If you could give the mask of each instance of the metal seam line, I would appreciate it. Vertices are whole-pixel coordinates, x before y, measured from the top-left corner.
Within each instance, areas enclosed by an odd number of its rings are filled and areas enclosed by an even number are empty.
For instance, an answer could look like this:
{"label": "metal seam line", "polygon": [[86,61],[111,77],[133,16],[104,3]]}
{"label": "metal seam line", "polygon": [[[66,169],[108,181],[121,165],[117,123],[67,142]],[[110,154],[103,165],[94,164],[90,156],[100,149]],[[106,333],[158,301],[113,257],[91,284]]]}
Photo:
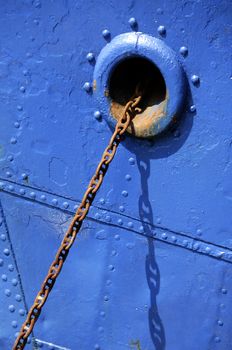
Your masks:
{"label": "metal seam line", "polygon": [[[178,232],[174,232],[169,229],[149,224],[151,228],[152,236],[148,235],[150,237],[163,242],[214,258],[222,260],[226,262],[232,263],[232,250],[217,244],[192,237]],[[33,192],[31,187],[29,187],[29,192],[26,191],[26,185],[22,186],[22,184],[15,183],[6,180],[0,182],[0,191],[23,199],[32,201],[65,212],[70,215],[74,213],[79,202],[67,198],[59,195],[54,195],[36,188],[35,188]],[[94,220],[113,226],[120,227],[127,230],[147,237],[148,236],[143,229],[143,223],[137,218],[129,217],[123,214],[107,210],[107,208],[100,208],[92,205],[87,218]]]}

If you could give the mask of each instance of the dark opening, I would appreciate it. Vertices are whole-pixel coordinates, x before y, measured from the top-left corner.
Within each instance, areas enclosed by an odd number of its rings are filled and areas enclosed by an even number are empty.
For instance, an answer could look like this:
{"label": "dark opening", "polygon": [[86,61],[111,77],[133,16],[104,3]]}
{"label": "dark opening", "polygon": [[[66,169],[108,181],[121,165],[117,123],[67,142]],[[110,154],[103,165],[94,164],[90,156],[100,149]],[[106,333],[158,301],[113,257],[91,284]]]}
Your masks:
{"label": "dark opening", "polygon": [[115,102],[121,105],[125,105],[135,93],[137,85],[139,84],[139,89],[142,93],[142,98],[140,106],[144,111],[148,106],[156,105],[165,100],[166,94],[166,87],[164,79],[160,71],[152,62],[147,59],[140,57],[136,57],[131,57],[119,62],[115,68],[112,72],[109,81],[109,96],[113,102]]}

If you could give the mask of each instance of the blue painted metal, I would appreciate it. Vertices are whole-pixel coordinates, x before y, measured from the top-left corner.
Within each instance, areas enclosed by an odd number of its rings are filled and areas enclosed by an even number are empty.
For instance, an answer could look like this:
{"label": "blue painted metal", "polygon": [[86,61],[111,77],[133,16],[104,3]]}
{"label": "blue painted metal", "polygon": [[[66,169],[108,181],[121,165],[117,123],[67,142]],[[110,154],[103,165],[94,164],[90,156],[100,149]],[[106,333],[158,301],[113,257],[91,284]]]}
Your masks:
{"label": "blue painted metal", "polygon": [[[121,146],[87,220],[83,226],[82,233],[73,248],[35,329],[34,336],[39,347],[46,349],[118,350],[122,349],[191,350],[227,350],[231,349],[232,263],[231,216],[232,203],[231,168],[231,92],[232,74],[230,64],[232,56],[230,45],[232,5],[227,1],[137,1],[42,1],[2,2],[0,20],[1,38],[0,85],[1,100],[0,159],[1,194],[0,225],[0,349],[9,349],[51,261],[91,175],[112,132],[104,118],[104,108],[100,108],[94,94],[85,86],[92,87],[94,68],[101,50],[117,36],[128,31],[139,31],[161,40],[175,52],[187,78],[187,94],[179,122],[161,137],[150,140],[144,140],[128,137]],[[31,338],[26,349],[35,349]]]}

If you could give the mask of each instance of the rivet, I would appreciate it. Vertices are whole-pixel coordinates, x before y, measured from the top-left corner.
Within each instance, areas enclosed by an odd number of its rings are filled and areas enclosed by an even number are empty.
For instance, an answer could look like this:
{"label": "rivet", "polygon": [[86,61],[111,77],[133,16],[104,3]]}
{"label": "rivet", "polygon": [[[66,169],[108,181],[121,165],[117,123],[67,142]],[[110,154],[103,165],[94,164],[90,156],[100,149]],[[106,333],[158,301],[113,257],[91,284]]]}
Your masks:
{"label": "rivet", "polygon": [[162,233],[161,237],[163,238],[161,239],[167,239],[167,234],[166,233]]}
{"label": "rivet", "polygon": [[166,34],[166,28],[162,25],[160,25],[157,30],[158,32],[161,36],[165,36]]}
{"label": "rivet", "polygon": [[18,111],[22,111],[23,109],[24,108],[20,105],[18,105],[17,108]]}
{"label": "rivet", "polygon": [[119,206],[119,208],[120,212],[124,212],[125,210],[124,206],[120,205],[122,206]]}
{"label": "rivet", "polygon": [[6,282],[7,280],[7,275],[6,274],[2,274],[1,279],[2,277],[2,281]]}
{"label": "rivet", "polygon": [[161,218],[158,217],[156,221],[157,224],[161,224]]}
{"label": "rivet", "polygon": [[173,243],[174,241],[174,244],[177,240],[176,236],[172,236],[171,239]]}
{"label": "rivet", "polygon": [[123,195],[121,196],[127,197],[128,196],[128,192],[125,190],[123,190],[121,194]]}
{"label": "rivet", "polygon": [[86,58],[89,62],[93,62],[95,59],[95,57],[93,53],[91,52],[89,52],[86,56]]}
{"label": "rivet", "polygon": [[17,294],[15,295],[15,299],[18,303],[19,302],[22,300],[21,295]]}
{"label": "rivet", "polygon": [[1,268],[4,264],[3,258],[2,260],[0,257],[0,266]]}
{"label": "rivet", "polygon": [[24,77],[25,76],[28,74],[28,70],[26,69],[24,69],[22,73],[23,73]]}
{"label": "rivet", "polygon": [[99,328],[98,326],[98,331],[99,333],[103,333],[104,331],[104,329],[101,325]]}
{"label": "rivet", "polygon": [[211,248],[207,246],[205,249],[205,252],[209,254],[211,252]]}
{"label": "rivet", "polygon": [[120,236],[117,234],[114,236],[115,240],[120,240]]}
{"label": "rivet", "polygon": [[224,294],[227,294],[227,289],[223,288],[222,288],[221,292]]}
{"label": "rivet", "polygon": [[103,35],[104,39],[109,40],[111,38],[111,34],[109,30],[108,29],[104,29],[102,32],[102,37]]}
{"label": "rivet", "polygon": [[24,93],[26,90],[27,89],[23,86],[22,86],[19,88],[20,92]]}
{"label": "rivet", "polygon": [[215,342],[217,343],[221,342],[221,340],[218,336],[214,338]]}
{"label": "rivet", "polygon": [[45,195],[41,195],[40,199],[41,197],[41,200],[46,201],[46,196]]}
{"label": "rivet", "polygon": [[94,112],[94,115],[95,119],[99,121],[100,120],[101,120],[102,115],[101,117],[101,112],[97,110],[97,111]]}
{"label": "rivet", "polygon": [[52,199],[52,204],[55,205],[59,204],[58,203],[58,200],[55,198]]}
{"label": "rivet", "polygon": [[76,203],[73,208],[75,212],[78,208],[78,205]]}
{"label": "rivet", "polygon": [[112,256],[116,256],[117,255],[117,251],[116,250],[112,250],[111,254]]}
{"label": "rivet", "polygon": [[11,174],[8,170],[6,173],[6,177],[8,177],[8,178],[12,177],[12,172]]}
{"label": "rivet", "polygon": [[136,164],[135,163],[135,159],[132,157],[129,158],[129,163],[132,165]]}
{"label": "rivet", "polygon": [[130,228],[133,228],[134,224],[133,226],[133,222],[128,222],[127,226]]}
{"label": "rivet", "polygon": [[182,46],[179,51],[182,56],[185,57],[188,55],[188,48],[184,46]]}
{"label": "rivet", "polygon": [[6,247],[3,251],[3,253],[7,256],[11,255],[10,254],[10,250],[7,248]]}
{"label": "rivet", "polygon": [[163,10],[161,8],[157,8],[156,12],[158,12],[156,13],[160,15],[163,14]]}
{"label": "rivet", "polygon": [[129,181],[131,180],[131,175],[127,174],[125,177],[126,180]]}
{"label": "rivet", "polygon": [[189,242],[187,240],[183,240],[182,245],[185,247],[187,247]]}
{"label": "rivet", "polygon": [[95,219],[99,220],[101,217],[101,215],[97,212],[95,215]]}
{"label": "rivet", "polygon": [[92,88],[91,89],[91,84],[89,82],[85,82],[83,86],[83,88],[88,94],[90,92]]}
{"label": "rivet", "polygon": [[10,140],[11,145],[12,144],[16,144],[17,143],[17,139],[14,137],[13,136]]}
{"label": "rivet", "polygon": [[139,230],[142,234],[144,232],[144,228],[145,227],[141,226],[140,225]]}
{"label": "rivet", "polygon": [[14,190],[14,186],[13,185],[9,185],[8,188],[8,190],[13,192]]}
{"label": "rivet", "polygon": [[8,161],[13,161],[14,158],[13,155],[9,155],[7,158]]}
{"label": "rivet", "polygon": [[37,198],[36,197],[36,193],[32,191],[33,192],[30,192],[29,196],[33,199]]}
{"label": "rivet", "polygon": [[101,317],[105,317],[105,312],[103,311],[101,311],[100,314]]}
{"label": "rivet", "polygon": [[136,19],[133,17],[131,17],[128,22],[132,29],[135,29],[137,26],[138,25]]}
{"label": "rivet", "polygon": [[1,236],[0,236],[2,241],[5,241],[6,239],[6,235],[5,234],[1,234]]}
{"label": "rivet", "polygon": [[123,223],[122,219],[118,219],[118,221],[117,221],[119,225],[123,225]]}
{"label": "rivet", "polygon": [[218,320],[217,322],[219,326],[223,326],[223,321],[222,320]]}
{"label": "rivet", "polygon": [[95,344],[94,349],[96,350],[100,350],[100,348],[99,344]]}
{"label": "rivet", "polygon": [[200,247],[199,243],[194,243],[192,248],[194,249],[192,250],[198,250]]}
{"label": "rivet", "polygon": [[5,295],[8,297],[12,296],[11,295],[11,291],[9,289],[5,289]]}
{"label": "rivet", "polygon": [[200,79],[199,76],[195,75],[192,75],[191,78],[191,80],[194,85],[198,85],[200,83]]}
{"label": "rivet", "polygon": [[63,202],[63,206],[66,210],[69,206],[69,203],[67,202]]}
{"label": "rivet", "polygon": [[196,110],[196,106],[195,105],[191,105],[190,108],[190,112],[194,113]]}
{"label": "rivet", "polygon": [[10,312],[14,312],[15,310],[15,309],[14,305],[9,305],[8,309],[9,309]]}
{"label": "rivet", "polygon": [[29,177],[28,176],[26,173],[22,173],[21,176],[22,179],[25,180]]}
{"label": "rivet", "polygon": [[8,265],[8,269],[10,272],[14,271],[14,266],[11,264]]}
{"label": "rivet", "polygon": [[19,309],[19,314],[20,316],[24,316],[25,314],[25,310],[21,309]]}
{"label": "rivet", "polygon": [[13,328],[17,328],[18,324],[17,325],[17,321],[12,321],[11,324]]}
{"label": "rivet", "polygon": [[17,286],[18,282],[18,280],[14,278],[15,279],[11,279],[13,280],[11,281],[13,286]]}
{"label": "rivet", "polygon": [[218,251],[214,253],[214,256],[217,258],[222,258],[225,254],[226,253],[222,251]]}
{"label": "rivet", "polygon": [[37,8],[41,8],[41,2],[40,1],[36,1],[34,4],[35,7]]}
{"label": "rivet", "polygon": [[109,300],[109,296],[105,295],[104,297],[104,301],[108,301]]}
{"label": "rivet", "polygon": [[25,195],[26,191],[25,193],[25,189],[21,188],[19,191],[19,192],[21,195]]}
{"label": "rivet", "polygon": [[197,229],[197,234],[198,236],[202,236],[202,231],[199,227],[199,229]]}
{"label": "rivet", "polygon": [[109,265],[108,268],[110,271],[114,271],[114,266],[113,265]]}

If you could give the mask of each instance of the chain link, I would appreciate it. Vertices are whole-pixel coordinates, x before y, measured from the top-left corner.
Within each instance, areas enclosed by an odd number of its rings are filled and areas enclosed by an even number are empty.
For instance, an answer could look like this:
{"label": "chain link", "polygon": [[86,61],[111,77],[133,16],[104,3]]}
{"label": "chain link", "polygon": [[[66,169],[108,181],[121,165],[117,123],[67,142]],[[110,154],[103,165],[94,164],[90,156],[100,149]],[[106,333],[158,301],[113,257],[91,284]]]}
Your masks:
{"label": "chain link", "polygon": [[27,340],[33,329],[35,324],[48,297],[62,268],[66,258],[72,245],[73,244],[78,233],[93,201],[97,192],[101,185],[110,163],[113,159],[118,146],[121,141],[123,135],[127,129],[133,118],[141,110],[137,107],[142,97],[138,95],[138,88],[136,91],[136,96],[131,99],[125,106],[122,116],[118,121],[116,125],[115,130],[111,138],[109,143],[104,152],[96,170],[92,178],[80,204],[77,210],[65,235],[53,261],[38,293],[28,313],[25,321],[22,326],[14,344],[12,350],[23,350],[27,342]]}

